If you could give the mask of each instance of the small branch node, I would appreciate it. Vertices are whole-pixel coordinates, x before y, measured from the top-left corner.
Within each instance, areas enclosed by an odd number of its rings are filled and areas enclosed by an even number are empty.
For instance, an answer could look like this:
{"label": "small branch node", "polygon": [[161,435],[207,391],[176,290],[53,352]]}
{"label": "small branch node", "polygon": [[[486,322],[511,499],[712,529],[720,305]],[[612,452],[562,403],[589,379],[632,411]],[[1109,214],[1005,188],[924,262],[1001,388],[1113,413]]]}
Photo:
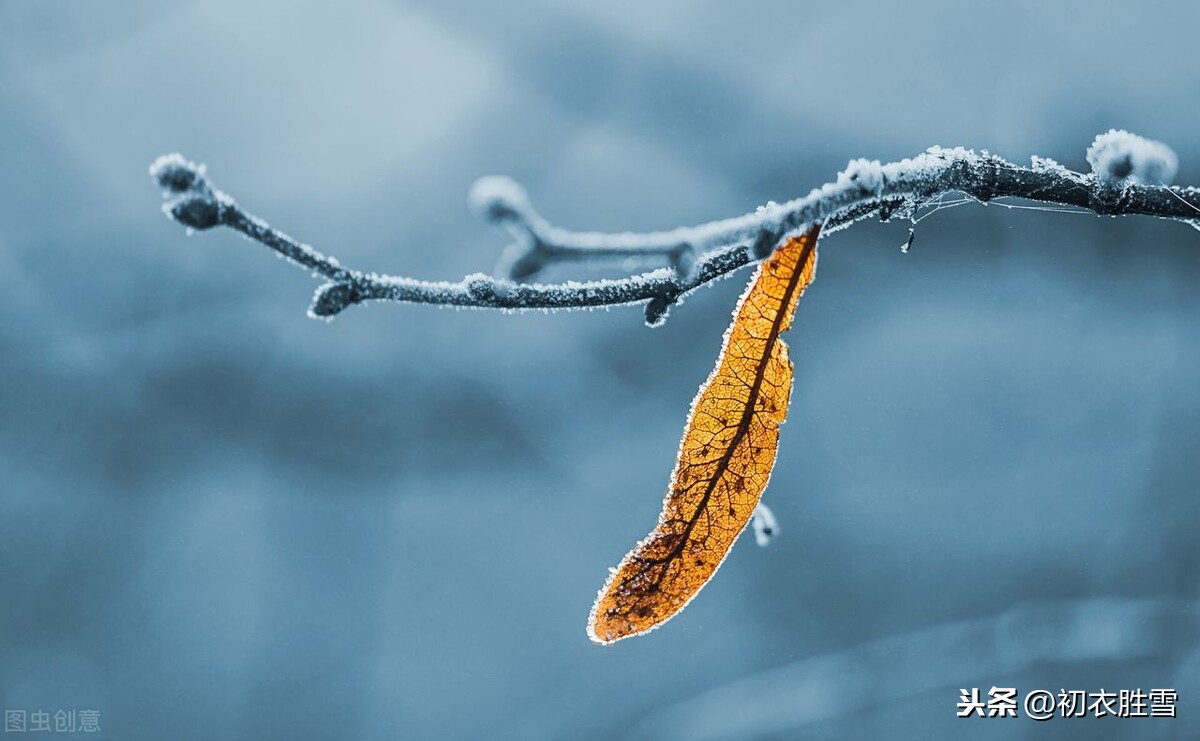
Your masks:
{"label": "small branch node", "polygon": [[482,273],[473,273],[464,278],[467,293],[475,300],[485,304],[499,301],[503,295],[507,295],[508,291],[501,287],[500,282],[492,277]]}
{"label": "small branch node", "polygon": [[882,199],[877,200],[877,205],[879,217],[879,221],[882,223],[887,223],[891,219],[895,212],[893,204]]}
{"label": "small branch node", "polygon": [[361,301],[362,297],[355,285],[351,283],[340,283],[328,282],[317,288],[314,294],[308,313],[310,317],[330,321],[342,311],[352,305]]}
{"label": "small branch node", "polygon": [[546,236],[549,226],[534,209],[524,188],[511,178],[500,176],[489,176],[478,179],[468,192],[468,203],[472,211],[486,221],[509,231],[514,240],[501,254],[494,271],[496,275],[517,282],[527,282],[554,260],[554,253],[551,240]]}
{"label": "small branch node", "polygon": [[662,326],[668,317],[669,311],[679,300],[682,294],[677,287],[671,286],[651,298],[647,303],[645,309],[645,324],[651,328]]}
{"label": "small branch node", "polygon": [[754,509],[751,521],[757,545],[761,547],[767,546],[780,533],[777,521],[769,507],[760,501]]}
{"label": "small branch node", "polygon": [[191,229],[205,230],[223,223],[228,207],[234,203],[227,195],[212,188],[205,174],[204,166],[188,160],[178,152],[158,157],[149,168],[150,175],[164,188],[163,212],[171,219]]}
{"label": "small branch node", "polygon": [[757,235],[749,248],[748,252],[752,260],[758,261],[764,259],[769,256],[780,243],[783,236],[782,232],[776,229],[768,228],[763,228]]}
{"label": "small branch node", "polygon": [[698,255],[695,248],[690,242],[682,242],[669,253],[669,259],[671,266],[680,282],[685,284],[695,279]]}
{"label": "small branch node", "polygon": [[160,156],[149,166],[149,173],[163,188],[170,192],[179,193],[192,189],[199,181],[205,180],[205,166],[187,160],[181,153],[176,152]]}
{"label": "small branch node", "polygon": [[525,190],[519,183],[506,176],[486,176],[477,179],[468,192],[468,204],[472,211],[481,218],[490,223],[502,225],[515,221],[528,223],[536,216]]}
{"label": "small branch node", "polygon": [[516,282],[525,282],[530,280],[545,268],[550,262],[549,254],[542,246],[541,242],[531,235],[517,235],[517,239],[503,250],[494,270],[494,274]]}
{"label": "small branch node", "polygon": [[843,185],[850,183],[856,184],[863,195],[881,197],[885,182],[883,166],[879,160],[870,160],[863,158],[858,158],[850,161],[845,169],[838,174],[837,185]]}
{"label": "small branch node", "polygon": [[1150,185],[1169,185],[1178,171],[1178,159],[1172,149],[1164,143],[1148,139],[1124,130],[1110,129],[1108,132],[1098,135],[1088,149],[1086,154],[1087,160],[1097,180],[1115,183]]}

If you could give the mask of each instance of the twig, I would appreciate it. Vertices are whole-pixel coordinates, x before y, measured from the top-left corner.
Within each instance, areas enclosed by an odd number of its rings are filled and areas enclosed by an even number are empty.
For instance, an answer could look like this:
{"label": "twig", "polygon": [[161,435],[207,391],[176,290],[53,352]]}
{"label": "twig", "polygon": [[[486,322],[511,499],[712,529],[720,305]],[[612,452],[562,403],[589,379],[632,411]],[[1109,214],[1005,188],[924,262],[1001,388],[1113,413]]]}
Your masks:
{"label": "twig", "polygon": [[[771,203],[743,216],[675,230],[640,233],[574,232],[552,226],[533,209],[521,186],[503,177],[483,178],[472,188],[470,202],[479,215],[511,232],[515,242],[504,251],[495,277],[476,272],[456,282],[432,281],[357,271],[269,226],[212,185],[203,167],[177,154],[162,156],[150,168],[151,174],[165,189],[164,213],[189,228],[202,230],[221,225],[235,229],[329,281],[317,288],[309,316],[330,319],[349,306],[366,301],[389,301],[510,310],[545,309],[580,309],[647,302],[646,319],[652,326],[663,322],[669,309],[694,290],[767,256],[784,238],[819,220],[826,223],[825,233],[876,215],[884,221],[895,215],[911,218],[918,207],[947,193],[960,192],[981,203],[1005,196],[1085,209],[1106,216],[1142,214],[1194,223],[1200,214],[1200,189],[1167,186],[1176,169],[1175,155],[1163,144],[1114,130],[1098,136],[1087,154],[1092,173],[1074,172],[1048,159],[1033,157],[1031,167],[1018,166],[984,151],[933,147],[917,157],[886,164],[864,160],[853,160],[836,180],[784,204]],[[520,283],[553,262],[623,259],[664,259],[670,266],[619,279],[553,284]]]}

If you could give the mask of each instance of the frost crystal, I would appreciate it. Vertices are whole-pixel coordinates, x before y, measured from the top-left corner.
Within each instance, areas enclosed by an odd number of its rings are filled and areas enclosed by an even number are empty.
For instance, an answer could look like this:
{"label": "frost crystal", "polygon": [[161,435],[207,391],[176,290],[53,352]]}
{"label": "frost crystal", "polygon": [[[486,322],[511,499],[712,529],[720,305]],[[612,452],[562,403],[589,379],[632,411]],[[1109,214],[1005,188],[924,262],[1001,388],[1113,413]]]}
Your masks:
{"label": "frost crystal", "polygon": [[883,167],[879,160],[856,159],[849,162],[846,169],[839,173],[837,179],[837,186],[844,187],[852,183],[857,183],[864,192],[878,193],[884,185]]}
{"label": "frost crystal", "polygon": [[1061,173],[1067,172],[1067,169],[1053,159],[1035,155],[1031,157],[1032,169],[1039,172],[1050,171]]}
{"label": "frost crystal", "polygon": [[1178,168],[1178,161],[1174,152],[1165,144],[1144,138],[1126,131],[1113,129],[1097,136],[1087,151],[1087,159],[1094,173],[1103,180],[1118,181],[1123,180],[1146,185],[1167,185],[1173,180]]}

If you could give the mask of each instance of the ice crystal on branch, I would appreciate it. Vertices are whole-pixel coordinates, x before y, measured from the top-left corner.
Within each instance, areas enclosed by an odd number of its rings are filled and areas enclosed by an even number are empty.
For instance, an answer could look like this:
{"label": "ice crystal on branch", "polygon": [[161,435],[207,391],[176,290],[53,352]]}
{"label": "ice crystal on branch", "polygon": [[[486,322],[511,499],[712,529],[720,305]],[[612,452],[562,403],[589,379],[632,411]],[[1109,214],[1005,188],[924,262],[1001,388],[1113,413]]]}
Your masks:
{"label": "ice crystal on branch", "polygon": [[1111,129],[1105,133],[1097,136],[1087,151],[1087,161],[1098,178],[1136,183],[1144,185],[1170,185],[1178,169],[1177,157],[1171,148],[1160,142],[1151,140],[1123,130]]}

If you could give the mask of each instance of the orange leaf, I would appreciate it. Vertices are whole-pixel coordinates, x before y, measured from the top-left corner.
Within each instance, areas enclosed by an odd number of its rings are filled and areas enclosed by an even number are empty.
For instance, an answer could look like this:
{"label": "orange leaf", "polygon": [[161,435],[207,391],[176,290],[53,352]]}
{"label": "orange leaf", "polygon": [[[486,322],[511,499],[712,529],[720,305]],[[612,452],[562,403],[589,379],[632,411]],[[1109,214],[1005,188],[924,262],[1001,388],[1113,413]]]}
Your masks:
{"label": "orange leaf", "polygon": [[793,381],[792,364],[780,335],[790,327],[798,299],[815,275],[819,224],[800,236],[790,239],[762,263],[739,302],[715,368],[694,399],[657,527],[626,555],[599,592],[587,627],[590,638],[598,643],[609,643],[654,629],[679,612],[713,576],[749,520],[766,486],[776,457],[780,425],[786,416]]}

